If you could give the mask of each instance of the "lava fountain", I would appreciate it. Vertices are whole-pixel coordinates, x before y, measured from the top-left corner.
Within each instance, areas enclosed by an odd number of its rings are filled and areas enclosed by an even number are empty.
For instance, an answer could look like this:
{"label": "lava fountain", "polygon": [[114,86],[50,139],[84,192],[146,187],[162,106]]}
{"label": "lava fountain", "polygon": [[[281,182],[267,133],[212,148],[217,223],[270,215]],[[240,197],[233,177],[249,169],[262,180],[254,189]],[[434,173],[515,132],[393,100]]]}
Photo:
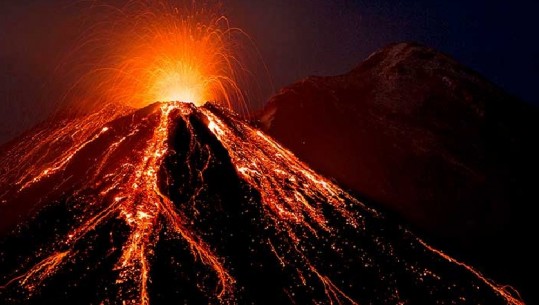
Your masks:
{"label": "lava fountain", "polygon": [[[154,3],[134,1],[121,8],[104,6],[115,19],[95,25],[100,31],[85,38],[96,54],[105,55],[101,61],[89,60],[95,67],[78,79],[66,96],[73,96],[90,88],[99,97],[95,101],[83,102],[84,106],[95,106],[97,101],[110,107],[110,101],[139,109],[100,107],[90,115],[49,122],[11,143],[0,157],[0,212],[12,219],[33,213],[33,218],[11,226],[11,234],[0,240],[0,302],[8,304],[71,304],[86,301],[90,304],[162,304],[179,303],[204,304],[287,304],[435,303],[441,300],[451,303],[523,304],[507,287],[495,284],[470,267],[429,246],[404,228],[387,220],[378,212],[364,204],[331,181],[319,175],[268,136],[251,126],[228,109],[245,110],[246,99],[238,85],[243,67],[234,52],[233,34],[241,31],[229,27],[225,18],[194,7],[184,10],[163,2]],[[223,101],[221,105],[205,104],[207,100]],[[161,103],[146,105],[157,100],[180,100]]]}
{"label": "lava fountain", "polygon": [[219,12],[219,5],[200,4],[195,1],[131,1],[120,7],[102,4],[95,5],[89,8],[87,24],[94,24],[83,34],[73,50],[65,59],[59,70],[64,75],[75,80],[65,95],[64,100],[85,106],[103,105],[112,102],[139,108],[157,101],[173,101],[188,102],[199,106],[211,100],[244,114],[248,111],[246,89],[253,80],[248,77],[248,70],[256,65],[263,66],[262,60],[253,60],[248,66],[249,58],[256,58],[257,51],[247,35],[241,29],[230,26],[227,18]]}

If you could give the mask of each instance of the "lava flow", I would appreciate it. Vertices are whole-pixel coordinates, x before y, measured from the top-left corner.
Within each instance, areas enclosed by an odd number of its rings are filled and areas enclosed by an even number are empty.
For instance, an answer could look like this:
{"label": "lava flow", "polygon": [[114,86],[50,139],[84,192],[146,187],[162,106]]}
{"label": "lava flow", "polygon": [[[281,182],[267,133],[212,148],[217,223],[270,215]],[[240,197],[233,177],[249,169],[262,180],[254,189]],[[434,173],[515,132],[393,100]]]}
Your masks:
{"label": "lava flow", "polygon": [[[507,289],[485,278],[481,273],[433,248],[309,168],[284,147],[225,108],[205,101],[214,100],[238,112],[247,112],[241,76],[247,69],[237,52],[243,49],[234,35],[245,36],[241,30],[229,26],[227,19],[189,1],[178,7],[167,1],[131,1],[121,7],[95,5],[96,9],[104,11],[72,54],[76,61],[91,69],[80,72],[77,64],[67,59],[64,66],[75,67],[75,73],[61,66],[58,71],[73,82],[63,97],[84,112],[71,111],[53,117],[0,149],[0,304],[408,304],[442,303],[459,304],[523,304]],[[157,100],[180,100],[185,102],[148,103]]]}
{"label": "lava flow", "polygon": [[[122,249],[122,255],[115,268],[119,273],[117,284],[128,282],[134,287],[123,293],[134,297],[127,297],[125,301],[130,304],[149,304],[147,288],[149,261],[161,224],[158,218],[162,217],[168,229],[180,236],[188,242],[194,255],[214,269],[219,278],[222,289],[219,295],[224,296],[229,290],[233,280],[224,269],[219,260],[201,240],[184,226],[185,220],[183,215],[175,210],[173,203],[159,191],[157,175],[164,157],[168,152],[167,141],[168,137],[170,113],[174,111],[184,111],[183,115],[188,115],[191,110],[187,107],[179,107],[174,103],[166,103],[159,106],[159,112],[151,136],[147,137],[142,151],[133,162],[126,163],[113,170],[107,169],[109,160],[120,146],[138,133],[145,132],[142,127],[133,129],[127,135],[115,139],[103,153],[100,161],[92,168],[88,183],[99,184],[98,202],[92,202],[91,205],[103,207],[89,217],[80,219],[80,225],[72,228],[62,240],[62,250],[55,251],[33,267],[28,273],[15,279],[31,292],[44,279],[52,274],[63,261],[69,259],[77,242],[98,226],[112,217],[122,219],[129,228],[130,233]],[[20,192],[30,188],[42,180],[53,177],[58,171],[65,170],[71,160],[84,148],[110,131],[110,127],[105,126],[86,140],[75,145],[73,149],[65,152],[56,160],[48,164],[30,179],[23,177],[18,183]],[[69,131],[86,126],[76,123]],[[92,117],[88,117],[88,124],[92,123]]]}
{"label": "lava flow", "polygon": [[[207,101],[216,101],[240,113],[248,113],[247,99],[257,95],[258,86],[250,75],[256,71],[265,69],[248,35],[238,28],[230,26],[228,19],[220,11],[218,4],[186,0],[158,0],[154,1],[132,0],[118,6],[99,1],[88,5],[82,18],[86,24],[90,24],[76,42],[72,51],[63,58],[57,70],[58,81],[67,85],[59,98],[70,107],[94,110],[113,103],[140,108],[156,101],[179,101],[202,105]],[[259,78],[265,74],[260,73]]]}
{"label": "lava flow", "polygon": [[192,104],[173,102],[154,104],[139,110],[113,111],[122,114],[101,123],[92,115],[42,125],[5,148],[1,158],[0,211],[14,220],[2,225],[3,237],[0,241],[0,301],[4,304],[97,304],[243,303],[266,304],[374,304],[437,303],[523,304],[520,300],[470,267],[429,246],[405,229],[390,221],[311,169],[266,135],[223,108],[213,104],[197,107]]}

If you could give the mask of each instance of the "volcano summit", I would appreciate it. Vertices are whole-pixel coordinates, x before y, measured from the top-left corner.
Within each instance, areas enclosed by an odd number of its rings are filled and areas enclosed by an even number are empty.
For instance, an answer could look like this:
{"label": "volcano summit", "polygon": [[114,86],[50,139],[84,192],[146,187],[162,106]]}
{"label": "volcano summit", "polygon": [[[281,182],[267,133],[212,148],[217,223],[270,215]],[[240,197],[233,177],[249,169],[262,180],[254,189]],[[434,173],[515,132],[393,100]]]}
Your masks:
{"label": "volcano summit", "polygon": [[433,248],[398,224],[394,223],[312,170],[279,144],[226,109],[210,104],[200,107],[184,103],[157,103],[139,110],[122,110],[119,116],[109,109],[87,116],[46,122],[3,147],[0,162],[0,212],[6,221],[1,224],[0,263],[0,304],[203,304],[212,303],[270,304],[522,304],[504,288],[484,278],[479,272]]}

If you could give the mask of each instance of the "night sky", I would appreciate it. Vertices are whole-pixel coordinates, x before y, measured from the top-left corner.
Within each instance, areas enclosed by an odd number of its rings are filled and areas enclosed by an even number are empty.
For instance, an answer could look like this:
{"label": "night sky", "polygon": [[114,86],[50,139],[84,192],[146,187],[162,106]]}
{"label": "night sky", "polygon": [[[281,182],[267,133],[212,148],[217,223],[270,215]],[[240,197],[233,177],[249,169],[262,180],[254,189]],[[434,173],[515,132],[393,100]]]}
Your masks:
{"label": "night sky", "polygon": [[[223,2],[223,7],[232,25],[242,28],[254,39],[270,72],[274,90],[310,75],[332,75],[344,73],[356,66],[371,53],[390,43],[404,41],[416,41],[440,50],[478,71],[510,93],[539,107],[539,42],[537,38],[539,1],[419,1],[414,1],[280,0],[264,1],[232,0]],[[80,23],[80,5],[69,5],[67,0],[0,1],[0,144],[40,120],[50,111],[52,103],[46,101],[47,92],[62,89],[62,79],[52,73],[59,60],[70,48],[83,27]],[[264,97],[258,104],[263,105]]]}

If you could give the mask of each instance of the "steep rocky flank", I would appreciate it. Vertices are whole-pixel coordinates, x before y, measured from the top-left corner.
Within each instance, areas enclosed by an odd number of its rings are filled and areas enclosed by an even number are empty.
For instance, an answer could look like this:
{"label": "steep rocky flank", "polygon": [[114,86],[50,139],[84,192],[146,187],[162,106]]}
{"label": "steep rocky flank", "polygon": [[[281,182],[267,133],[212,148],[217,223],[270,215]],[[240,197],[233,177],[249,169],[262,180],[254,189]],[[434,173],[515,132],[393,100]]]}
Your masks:
{"label": "steep rocky flank", "polygon": [[285,88],[270,100],[258,119],[265,131],[294,152],[301,159],[323,174],[377,202],[398,215],[442,247],[478,266],[489,275],[513,283],[527,296],[531,288],[532,266],[536,266],[531,248],[534,215],[531,211],[537,202],[535,194],[538,166],[539,113],[536,109],[505,93],[499,88],[451,58],[432,49],[411,43],[399,43],[376,52],[356,68],[344,75],[329,77],[310,77]]}

